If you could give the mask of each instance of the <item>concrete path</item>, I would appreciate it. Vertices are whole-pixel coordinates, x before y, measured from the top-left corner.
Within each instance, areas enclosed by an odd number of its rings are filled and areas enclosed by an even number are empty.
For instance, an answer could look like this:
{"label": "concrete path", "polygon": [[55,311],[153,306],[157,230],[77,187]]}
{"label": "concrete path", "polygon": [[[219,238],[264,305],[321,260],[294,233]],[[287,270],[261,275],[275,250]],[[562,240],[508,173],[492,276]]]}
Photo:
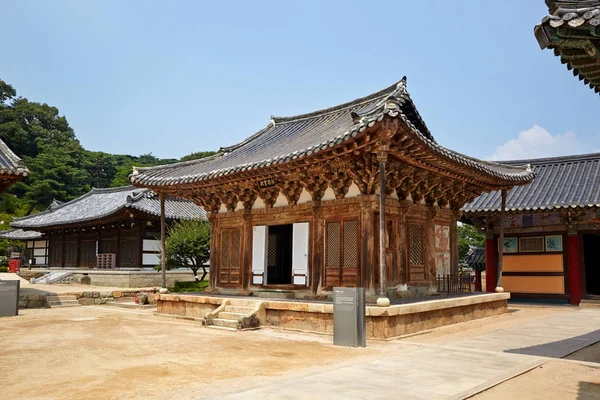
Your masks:
{"label": "concrete path", "polygon": [[560,358],[587,346],[600,341],[600,310],[584,309],[559,314],[514,327],[494,331],[472,338],[433,344],[414,343],[409,339],[396,341],[390,348],[389,355],[361,364],[347,364],[308,375],[281,380],[267,386],[234,391],[214,398],[227,399],[246,399],[250,398],[271,399],[387,399],[391,398],[416,399],[458,399],[465,398],[534,368],[554,358]]}

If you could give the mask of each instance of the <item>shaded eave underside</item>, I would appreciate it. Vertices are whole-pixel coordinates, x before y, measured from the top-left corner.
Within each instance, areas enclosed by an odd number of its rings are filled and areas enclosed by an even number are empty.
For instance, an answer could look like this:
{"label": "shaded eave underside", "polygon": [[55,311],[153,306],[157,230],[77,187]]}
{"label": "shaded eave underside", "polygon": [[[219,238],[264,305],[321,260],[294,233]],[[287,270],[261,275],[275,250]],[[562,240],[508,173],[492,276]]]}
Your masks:
{"label": "shaded eave underside", "polygon": [[544,17],[541,23],[534,28],[534,33],[542,49],[553,49],[556,56],[560,57],[561,63],[566,64],[568,69],[577,77],[596,92],[600,94],[600,1],[591,1],[569,2],[570,1],[554,2],[549,6],[551,14]]}

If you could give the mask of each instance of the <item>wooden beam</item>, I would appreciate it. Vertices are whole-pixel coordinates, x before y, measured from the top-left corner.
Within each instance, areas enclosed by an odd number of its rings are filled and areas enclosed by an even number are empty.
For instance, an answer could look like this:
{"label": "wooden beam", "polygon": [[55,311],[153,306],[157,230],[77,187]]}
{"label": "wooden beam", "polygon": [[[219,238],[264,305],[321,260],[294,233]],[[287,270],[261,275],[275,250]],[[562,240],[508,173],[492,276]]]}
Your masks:
{"label": "wooden beam", "polygon": [[504,242],[505,220],[506,196],[506,189],[501,190],[501,205],[500,222],[499,253],[498,266],[497,277],[496,292],[503,292],[502,283],[502,277],[503,255]]}
{"label": "wooden beam", "polygon": [[166,289],[166,229],[165,206],[165,199],[164,195],[160,195],[160,210],[161,232],[161,264],[162,284],[162,288]]}

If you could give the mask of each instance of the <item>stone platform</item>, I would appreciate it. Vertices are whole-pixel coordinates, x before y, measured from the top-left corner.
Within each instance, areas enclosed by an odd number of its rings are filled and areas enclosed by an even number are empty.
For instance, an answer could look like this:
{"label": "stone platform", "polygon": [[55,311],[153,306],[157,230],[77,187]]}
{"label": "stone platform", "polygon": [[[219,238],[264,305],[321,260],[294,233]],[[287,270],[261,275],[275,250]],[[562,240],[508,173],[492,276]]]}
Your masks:
{"label": "stone platform", "polygon": [[[507,305],[510,293],[484,293],[473,295],[392,305],[388,307],[366,306],[367,339],[391,339],[447,325],[498,315],[507,312]],[[253,307],[259,302],[263,303],[265,313],[260,319],[260,325],[285,329],[329,334],[333,334],[333,304],[329,302],[309,302],[268,299],[259,299],[244,297],[230,297],[194,295],[161,294],[156,296],[157,308],[158,313],[202,320],[226,301],[232,306]]]}

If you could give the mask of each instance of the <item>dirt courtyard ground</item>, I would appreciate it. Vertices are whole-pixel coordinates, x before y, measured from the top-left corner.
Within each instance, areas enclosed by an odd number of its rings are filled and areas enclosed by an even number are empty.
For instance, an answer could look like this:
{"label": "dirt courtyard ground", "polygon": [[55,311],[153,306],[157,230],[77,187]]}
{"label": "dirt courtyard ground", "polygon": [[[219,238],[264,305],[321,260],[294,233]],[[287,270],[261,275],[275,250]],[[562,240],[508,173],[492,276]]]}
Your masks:
{"label": "dirt courtyard ground", "polygon": [[[264,385],[281,385],[281,395],[285,394],[285,382],[289,379],[318,374],[345,366],[359,366],[392,355],[403,356],[417,347],[453,346],[462,339],[492,335],[496,331],[547,318],[572,313],[574,309],[565,307],[511,307],[510,312],[504,315],[445,327],[395,341],[369,341],[367,348],[352,349],[333,346],[331,337],[266,329],[246,332],[231,332],[204,328],[196,322],[154,315],[152,310],[131,310],[105,306],[23,310],[18,317],[0,318],[0,364],[4,370],[0,377],[0,399],[193,399],[215,396]],[[553,359],[525,374],[509,380],[478,395],[477,399],[578,399],[600,399],[600,343],[569,356],[577,362]]]}
{"label": "dirt courtyard ground", "polygon": [[375,344],[363,349],[332,347],[330,337],[272,331],[231,332],[204,328],[196,322],[156,316],[149,310],[138,311],[102,306],[27,310],[20,310],[20,316],[0,319],[0,335],[1,339],[0,363],[4,372],[0,376],[0,399],[112,399],[135,398],[199,398],[232,389],[232,385],[258,384],[266,378],[310,366],[314,367],[358,357],[371,357],[381,351],[381,345]]}

